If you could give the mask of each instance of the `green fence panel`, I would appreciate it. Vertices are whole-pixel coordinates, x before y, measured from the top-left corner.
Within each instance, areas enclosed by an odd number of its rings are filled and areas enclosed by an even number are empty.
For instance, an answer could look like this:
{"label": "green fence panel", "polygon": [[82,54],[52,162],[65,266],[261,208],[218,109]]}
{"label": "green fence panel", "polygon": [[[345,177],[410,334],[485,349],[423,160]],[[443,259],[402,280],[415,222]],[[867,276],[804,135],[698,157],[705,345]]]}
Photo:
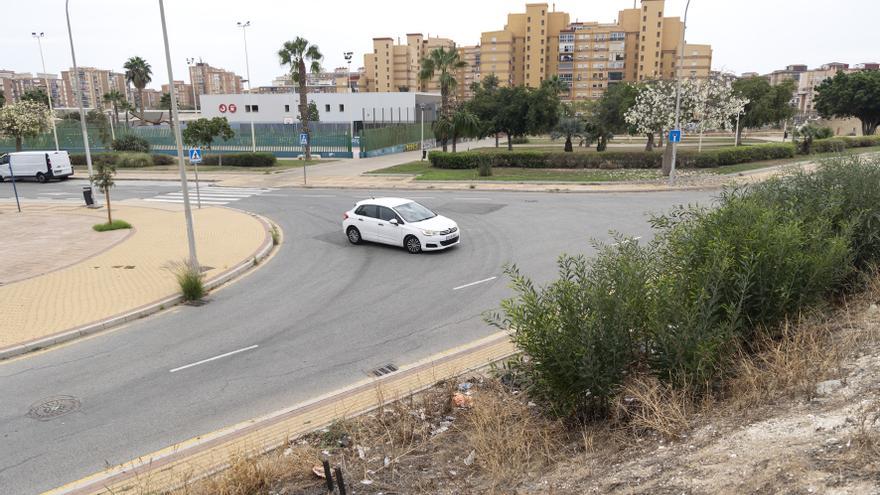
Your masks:
{"label": "green fence panel", "polygon": [[[400,124],[383,124],[379,126],[366,125],[364,129],[361,138],[361,150],[366,152],[378,150],[395,146],[411,144],[420,142],[422,137],[422,125],[419,123],[402,123]],[[429,140],[434,138],[433,130],[427,122],[424,126],[424,139]]]}

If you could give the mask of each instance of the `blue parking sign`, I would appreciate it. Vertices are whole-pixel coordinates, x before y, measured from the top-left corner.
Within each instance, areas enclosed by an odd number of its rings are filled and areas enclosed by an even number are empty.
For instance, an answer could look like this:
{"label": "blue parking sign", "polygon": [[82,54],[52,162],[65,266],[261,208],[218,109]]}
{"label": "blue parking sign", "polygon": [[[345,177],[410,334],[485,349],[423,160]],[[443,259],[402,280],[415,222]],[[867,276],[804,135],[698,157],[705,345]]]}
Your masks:
{"label": "blue parking sign", "polygon": [[202,157],[200,148],[198,148],[194,147],[189,150],[189,161],[192,163],[201,163],[202,161]]}
{"label": "blue parking sign", "polygon": [[300,136],[300,143],[303,147],[304,146],[308,144],[308,134],[306,133],[301,133]]}
{"label": "blue parking sign", "polygon": [[683,135],[681,130],[675,129],[677,130],[670,130],[669,133],[669,142],[674,143],[680,143],[682,139]]}

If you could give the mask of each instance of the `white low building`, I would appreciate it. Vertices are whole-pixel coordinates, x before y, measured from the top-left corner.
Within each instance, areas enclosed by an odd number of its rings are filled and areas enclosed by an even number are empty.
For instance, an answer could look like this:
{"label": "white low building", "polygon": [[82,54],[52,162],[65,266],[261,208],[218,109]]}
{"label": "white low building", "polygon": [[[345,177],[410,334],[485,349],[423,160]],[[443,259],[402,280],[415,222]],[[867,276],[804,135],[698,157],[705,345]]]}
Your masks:
{"label": "white low building", "polygon": [[[308,93],[308,100],[316,104],[321,122],[334,123],[349,123],[358,129],[364,124],[377,123],[418,122],[422,118],[418,108],[425,108],[425,121],[429,122],[434,120],[440,105],[440,95],[425,93]],[[283,94],[247,94],[201,95],[201,110],[204,118],[225,117],[232,123],[243,124],[253,122],[257,124],[293,124],[299,121],[298,115],[299,93],[287,93]]]}

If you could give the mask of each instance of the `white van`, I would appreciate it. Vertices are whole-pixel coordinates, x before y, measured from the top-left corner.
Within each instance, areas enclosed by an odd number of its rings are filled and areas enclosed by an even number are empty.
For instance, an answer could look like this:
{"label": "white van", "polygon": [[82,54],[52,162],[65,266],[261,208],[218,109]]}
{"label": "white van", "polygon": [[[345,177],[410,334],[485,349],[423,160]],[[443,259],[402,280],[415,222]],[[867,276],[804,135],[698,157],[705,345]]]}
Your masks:
{"label": "white van", "polygon": [[67,151],[29,151],[11,153],[0,156],[0,181],[10,179],[10,162],[12,167],[12,172],[17,180],[21,178],[33,178],[38,182],[43,183],[53,178],[64,180],[68,179],[74,173]]}

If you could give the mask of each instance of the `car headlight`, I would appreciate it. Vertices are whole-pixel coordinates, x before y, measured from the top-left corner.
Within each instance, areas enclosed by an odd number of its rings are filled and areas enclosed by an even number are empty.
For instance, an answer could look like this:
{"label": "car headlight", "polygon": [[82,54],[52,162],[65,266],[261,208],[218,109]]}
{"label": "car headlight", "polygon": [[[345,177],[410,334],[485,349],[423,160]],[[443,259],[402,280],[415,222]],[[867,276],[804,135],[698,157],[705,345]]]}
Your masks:
{"label": "car headlight", "polygon": [[431,230],[421,229],[425,236],[434,236],[438,234],[436,231]]}

